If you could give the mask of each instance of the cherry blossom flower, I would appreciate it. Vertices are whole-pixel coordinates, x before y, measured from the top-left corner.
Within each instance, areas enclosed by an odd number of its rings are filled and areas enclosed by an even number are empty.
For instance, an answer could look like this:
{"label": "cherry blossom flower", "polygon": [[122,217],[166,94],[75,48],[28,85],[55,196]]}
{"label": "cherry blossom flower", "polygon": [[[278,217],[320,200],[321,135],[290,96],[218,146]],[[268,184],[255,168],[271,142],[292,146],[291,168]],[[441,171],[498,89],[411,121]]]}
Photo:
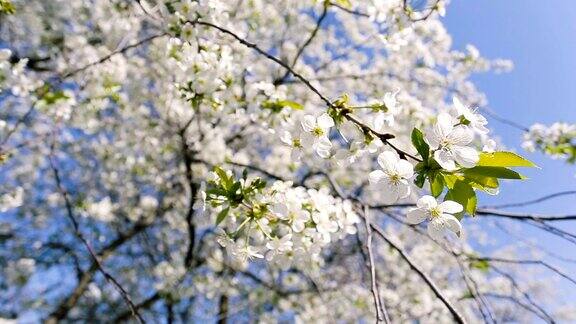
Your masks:
{"label": "cherry blossom flower", "polygon": [[395,116],[398,112],[399,108],[398,105],[397,96],[400,90],[393,92],[389,92],[385,93],[383,100],[383,109],[379,110],[375,118],[373,123],[376,130],[381,131],[385,124],[389,126],[393,125],[395,121]]}
{"label": "cherry blossom flower", "polygon": [[266,246],[269,250],[265,257],[269,261],[273,259],[278,255],[281,255],[291,250],[293,245],[292,238],[292,234],[286,234],[281,239],[277,238],[277,237],[267,242]]}
{"label": "cherry blossom flower", "polygon": [[413,166],[407,161],[399,158],[399,157],[395,152],[385,151],[378,156],[378,163],[382,169],[373,171],[369,174],[369,180],[372,185],[382,184],[381,194],[384,203],[388,204],[393,203],[400,199],[407,197],[410,193],[410,184],[409,180],[413,177]]}
{"label": "cherry blossom flower", "polygon": [[305,132],[302,137],[302,145],[305,147],[312,147],[319,156],[323,158],[328,158],[330,155],[330,151],[332,144],[329,139],[328,136],[330,128],[334,126],[334,121],[328,114],[324,113],[317,118],[311,115],[306,115],[301,123],[302,127]]}
{"label": "cherry blossom flower", "polygon": [[434,159],[445,169],[451,171],[457,169],[456,163],[465,168],[470,168],[475,166],[479,159],[478,152],[473,148],[467,146],[473,141],[473,134],[470,128],[464,125],[460,125],[454,126],[453,119],[448,113],[440,113],[432,132],[429,133],[427,138],[429,142],[434,149]]}
{"label": "cherry blossom flower", "polygon": [[431,196],[427,195],[420,198],[417,202],[417,208],[413,208],[407,212],[407,221],[412,224],[419,224],[428,218],[429,222],[427,229],[430,236],[437,240],[441,239],[447,230],[454,232],[456,235],[460,236],[462,228],[459,220],[452,215],[463,211],[462,205],[453,201],[448,200],[438,204],[437,200]]}
{"label": "cherry blossom flower", "polygon": [[460,119],[461,123],[469,125],[472,129],[476,131],[480,134],[486,134],[490,131],[486,126],[488,122],[485,117],[478,113],[465,106],[458,98],[459,97],[453,96],[453,103],[454,109],[453,113],[455,114],[456,118]]}

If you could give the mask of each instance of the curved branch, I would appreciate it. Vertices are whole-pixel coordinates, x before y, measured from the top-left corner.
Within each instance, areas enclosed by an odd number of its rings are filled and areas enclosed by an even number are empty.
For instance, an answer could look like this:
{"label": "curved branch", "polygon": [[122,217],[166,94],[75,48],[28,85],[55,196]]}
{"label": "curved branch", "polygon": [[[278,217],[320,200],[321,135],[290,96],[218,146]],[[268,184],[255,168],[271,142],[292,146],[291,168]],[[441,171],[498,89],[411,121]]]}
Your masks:
{"label": "curved branch", "polygon": [[548,195],[535,199],[522,202],[505,204],[490,206],[493,208],[499,208],[520,207],[535,204],[548,200],[559,197],[569,195],[576,195],[576,190],[571,190],[573,191],[566,191],[555,193]]}
{"label": "curved branch", "polygon": [[502,211],[497,210],[493,209],[478,209],[476,212],[477,215],[491,216],[500,217],[518,220],[529,220],[537,222],[562,221],[571,221],[576,220],[576,215],[555,215],[557,216],[549,215],[550,216],[544,215],[524,213],[518,213]]}
{"label": "curved branch", "polygon": [[[257,44],[250,42],[231,31],[227,29],[212,23],[198,20],[192,21],[189,20],[184,22],[193,25],[200,25],[216,29],[217,30],[232,37],[243,45],[254,50],[260,54],[284,68],[302,82],[324,102],[330,108],[339,109],[334,104],[315,87],[310,82],[310,81],[284,62],[260,48]],[[391,134],[383,134],[376,131],[361,122],[349,113],[343,113],[343,116],[349,121],[355,124],[364,132],[379,138],[385,145],[392,147],[402,158],[409,157],[417,161],[422,161],[422,160],[394,146],[389,140],[394,138],[395,136]]]}

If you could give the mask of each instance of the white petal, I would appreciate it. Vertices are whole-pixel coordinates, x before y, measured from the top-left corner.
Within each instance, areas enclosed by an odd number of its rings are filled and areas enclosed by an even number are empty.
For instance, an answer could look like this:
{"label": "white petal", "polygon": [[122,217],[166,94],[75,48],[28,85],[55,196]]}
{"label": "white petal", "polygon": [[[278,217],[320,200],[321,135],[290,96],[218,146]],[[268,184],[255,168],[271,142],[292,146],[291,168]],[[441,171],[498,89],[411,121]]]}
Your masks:
{"label": "white petal", "polygon": [[393,152],[389,151],[385,151],[378,155],[378,163],[382,168],[385,171],[392,172],[396,170],[395,165],[398,160],[398,157]]}
{"label": "white petal", "polygon": [[405,160],[400,159],[397,163],[396,165],[396,169],[400,176],[404,178],[409,179],[413,176],[413,167],[411,163]]}
{"label": "white petal", "polygon": [[316,141],[316,137],[310,133],[306,132],[305,132],[301,134],[301,144],[303,147],[304,148],[308,148],[314,145],[315,141]]}
{"label": "white petal", "polygon": [[401,183],[397,185],[398,194],[398,198],[400,199],[405,198],[409,196],[411,190],[409,185]]}
{"label": "white petal", "polygon": [[283,131],[281,136],[280,137],[281,141],[286,144],[292,146],[293,144],[293,139],[292,134],[288,131]]}
{"label": "white petal", "polygon": [[326,113],[325,113],[318,117],[317,122],[318,126],[323,129],[327,129],[334,126],[334,122],[332,118]]}
{"label": "white petal", "polygon": [[479,160],[479,156],[478,152],[474,149],[469,147],[458,146],[454,146],[452,149],[455,160],[462,166],[466,168],[472,168],[477,164]]}
{"label": "white petal", "polygon": [[441,167],[449,171],[455,170],[456,166],[454,161],[451,155],[448,150],[442,149],[434,152],[434,158],[438,163]]}
{"label": "white petal", "polygon": [[332,144],[328,138],[326,137],[319,137],[313,146],[314,150],[323,158],[328,158],[330,155],[330,150],[332,146]]}
{"label": "white petal", "polygon": [[463,125],[459,125],[452,130],[448,136],[448,139],[452,144],[464,146],[468,144],[473,140],[473,135],[474,137],[473,131],[468,127]]}
{"label": "white petal", "polygon": [[385,118],[384,114],[377,114],[373,122],[374,129],[377,131],[381,131],[384,125]]}
{"label": "white petal", "polygon": [[433,197],[429,195],[426,195],[422,197],[417,201],[417,205],[419,208],[423,208],[428,210],[437,206],[438,205],[437,200]]}
{"label": "white petal", "polygon": [[428,215],[425,210],[418,208],[414,208],[410,210],[409,210],[407,214],[407,221],[412,224],[418,224],[422,222],[426,219]]}
{"label": "white petal", "polygon": [[459,115],[463,115],[466,110],[468,110],[468,108],[460,101],[458,97],[454,96],[453,97],[453,104],[458,114]]}
{"label": "white petal", "polygon": [[441,217],[443,222],[444,222],[446,228],[447,228],[456,234],[456,235],[460,237],[462,229],[462,228],[461,224],[457,218],[452,215],[448,214],[443,214],[439,217]]}
{"label": "white petal", "polygon": [[446,113],[440,113],[437,118],[437,121],[434,127],[433,131],[437,137],[441,139],[445,138],[452,132],[453,128],[453,117]]}
{"label": "white petal", "polygon": [[448,200],[443,202],[442,202],[439,206],[443,213],[455,214],[463,211],[463,207],[462,205],[458,203],[453,201]]}
{"label": "white petal", "polygon": [[439,136],[433,129],[433,131],[428,133],[426,136],[427,141],[429,144],[431,148],[437,148],[443,140],[443,138],[439,137]]}
{"label": "white petal", "polygon": [[428,234],[434,239],[437,240],[442,240],[445,229],[443,222],[437,217],[429,222],[427,229]]}
{"label": "white petal", "polygon": [[376,170],[369,173],[369,181],[371,184],[375,184],[378,183],[386,176],[384,172],[380,170]]}
{"label": "white petal", "polygon": [[316,127],[316,119],[311,115],[305,115],[301,123],[302,126],[305,131],[310,132]]}

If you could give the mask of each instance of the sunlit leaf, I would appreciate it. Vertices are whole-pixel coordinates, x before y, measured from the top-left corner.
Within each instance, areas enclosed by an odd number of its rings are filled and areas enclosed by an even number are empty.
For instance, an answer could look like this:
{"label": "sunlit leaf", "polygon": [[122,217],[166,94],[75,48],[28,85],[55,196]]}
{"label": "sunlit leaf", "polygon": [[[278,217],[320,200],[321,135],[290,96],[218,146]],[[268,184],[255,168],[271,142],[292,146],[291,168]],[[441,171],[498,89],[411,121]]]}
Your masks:
{"label": "sunlit leaf", "polygon": [[479,166],[500,167],[537,167],[534,163],[524,158],[517,154],[512,152],[501,151],[499,152],[487,153],[485,152],[481,153],[479,161],[477,165]]}

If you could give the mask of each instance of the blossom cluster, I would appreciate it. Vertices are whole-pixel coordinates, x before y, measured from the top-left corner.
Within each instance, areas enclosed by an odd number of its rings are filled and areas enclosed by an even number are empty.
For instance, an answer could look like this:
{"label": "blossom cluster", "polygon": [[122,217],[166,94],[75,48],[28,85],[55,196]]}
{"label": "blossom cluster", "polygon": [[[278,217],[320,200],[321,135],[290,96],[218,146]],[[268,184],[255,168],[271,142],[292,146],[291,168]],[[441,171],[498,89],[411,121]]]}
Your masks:
{"label": "blossom cluster", "polygon": [[[484,233],[461,219],[475,214],[480,191],[497,194],[500,179],[523,179],[513,168],[534,166],[517,154],[495,150],[485,117],[466,103],[484,103],[485,98],[468,79],[472,73],[509,68],[507,61],[484,59],[474,46],[453,50],[452,41],[438,16],[444,13],[447,1],[437,1],[432,8],[410,8],[412,1],[209,0],[133,1],[0,0],[0,4],[14,2],[16,15],[1,15],[0,48],[0,161],[3,184],[0,199],[0,245],[11,247],[0,253],[0,296],[0,313],[33,311],[73,321],[93,313],[93,304],[99,308],[103,321],[118,322],[124,310],[120,294],[109,293],[115,286],[107,284],[83,247],[77,247],[78,235],[83,235],[109,274],[117,277],[133,301],[146,301],[139,310],[147,317],[156,316],[159,302],[183,322],[212,320],[226,314],[212,314],[215,309],[238,303],[250,320],[269,322],[292,317],[301,322],[373,322],[372,294],[366,283],[366,210],[374,230],[407,251],[471,320],[479,319],[465,283],[454,280],[460,274],[451,254],[435,243],[449,236],[470,237]],[[395,321],[450,322],[450,314],[403,259],[378,237],[372,245],[382,296]],[[486,264],[463,260],[483,289],[508,287],[495,272],[485,276]],[[517,313],[521,323],[525,311],[517,307],[503,307],[499,319]],[[467,245],[465,240],[453,240],[450,249]],[[402,226],[389,225],[393,215]],[[70,214],[77,221],[77,231],[70,223]],[[72,270],[80,280],[67,280]],[[473,254],[468,246],[462,257]]]}
{"label": "blossom cluster", "polygon": [[324,247],[350,234],[355,234],[360,220],[351,202],[332,196],[327,188],[316,190],[296,186],[291,182],[277,181],[267,187],[262,186],[260,179],[242,179],[232,184],[232,191],[222,190],[234,175],[230,172],[215,172],[206,196],[206,205],[215,207],[218,212],[217,222],[222,222],[224,233],[220,235],[219,241],[230,256],[241,261],[258,258],[263,258],[285,270],[292,265],[304,265],[311,262],[317,263],[321,261],[321,254]]}
{"label": "blossom cluster", "polygon": [[576,163],[576,125],[572,124],[558,122],[548,126],[541,124],[533,124],[530,128],[524,135],[523,148],[531,152],[540,151],[554,158],[565,159],[570,163]]}

